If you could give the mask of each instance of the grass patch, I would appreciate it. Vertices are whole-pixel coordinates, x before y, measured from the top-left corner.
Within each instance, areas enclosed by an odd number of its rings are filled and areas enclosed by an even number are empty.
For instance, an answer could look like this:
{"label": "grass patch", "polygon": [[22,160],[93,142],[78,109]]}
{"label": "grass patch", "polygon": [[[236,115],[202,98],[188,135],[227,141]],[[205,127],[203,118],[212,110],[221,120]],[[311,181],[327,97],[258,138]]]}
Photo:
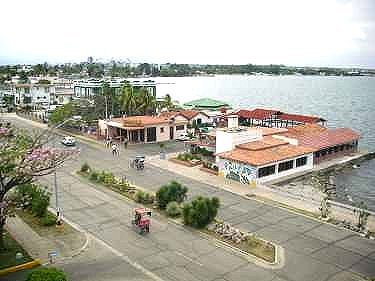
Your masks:
{"label": "grass patch", "polygon": [[[69,224],[65,223],[64,222],[64,227],[61,229],[57,229],[55,224],[48,226],[43,225],[42,223],[42,219],[35,216],[31,213],[27,211],[20,210],[16,210],[16,214],[38,234],[43,237],[45,237],[52,234],[53,235],[59,236],[74,233],[75,231]],[[47,215],[49,216],[56,217],[55,215],[48,211],[47,210]]]}
{"label": "grass patch", "polygon": [[246,241],[243,241],[239,243],[236,243],[230,240],[225,239],[213,231],[206,229],[201,231],[205,233],[216,238],[217,239],[226,243],[245,252],[255,256],[270,263],[275,263],[275,258],[276,252],[275,247],[272,243],[259,239],[254,236],[249,237]]}
{"label": "grass patch", "polygon": [[[33,260],[28,254],[10,235],[7,231],[4,231],[5,237],[4,235],[4,239],[6,250],[4,251],[0,251],[0,269],[2,269],[22,264]],[[16,253],[18,253],[19,252],[23,254],[23,258],[19,259],[16,259]]]}

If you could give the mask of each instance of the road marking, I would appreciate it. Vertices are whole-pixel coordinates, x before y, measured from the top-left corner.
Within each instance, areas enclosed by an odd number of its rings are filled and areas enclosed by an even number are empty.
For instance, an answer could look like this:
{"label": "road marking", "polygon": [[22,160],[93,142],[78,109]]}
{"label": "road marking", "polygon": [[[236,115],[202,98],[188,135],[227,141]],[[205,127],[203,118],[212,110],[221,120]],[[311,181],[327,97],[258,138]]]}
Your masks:
{"label": "road marking", "polygon": [[102,240],[90,234],[91,238],[103,246],[107,248],[114,254],[123,260],[128,263],[132,266],[139,270],[146,275],[152,279],[156,281],[164,281],[164,280],[160,278],[160,277],[148,270],[137,262],[133,261],[127,256],[115,249]]}
{"label": "road marking", "polygon": [[202,266],[204,265],[194,260],[180,252],[176,251],[175,252],[176,254],[181,256],[193,263],[194,263],[200,266]]}

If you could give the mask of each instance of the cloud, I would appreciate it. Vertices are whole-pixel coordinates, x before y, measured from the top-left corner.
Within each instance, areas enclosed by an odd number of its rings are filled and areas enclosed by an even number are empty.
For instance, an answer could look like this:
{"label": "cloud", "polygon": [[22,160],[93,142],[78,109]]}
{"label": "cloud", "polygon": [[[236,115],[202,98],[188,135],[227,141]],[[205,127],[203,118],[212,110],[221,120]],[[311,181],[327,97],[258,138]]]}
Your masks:
{"label": "cloud", "polygon": [[76,1],[44,1],[30,0],[20,1],[2,0],[3,15],[0,19],[1,26],[9,26],[0,30],[0,63],[48,61],[52,62],[81,61],[90,56],[106,58],[129,58],[140,61],[191,63],[256,63],[260,64],[281,63],[292,65],[349,65],[374,66],[374,25],[375,6],[372,0],[348,1],[319,0],[313,1],[290,0],[280,1],[242,1],[238,0],[226,1],[173,1],[169,0],[149,1]]}

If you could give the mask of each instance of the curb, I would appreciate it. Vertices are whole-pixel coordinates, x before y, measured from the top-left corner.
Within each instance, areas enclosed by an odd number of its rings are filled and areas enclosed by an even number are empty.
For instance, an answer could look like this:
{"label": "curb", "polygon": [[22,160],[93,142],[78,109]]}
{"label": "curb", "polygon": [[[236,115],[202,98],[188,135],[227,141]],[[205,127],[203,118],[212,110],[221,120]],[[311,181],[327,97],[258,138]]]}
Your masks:
{"label": "curb", "polygon": [[[63,256],[58,260],[61,261],[73,258],[79,255],[83,252],[85,251],[89,244],[90,240],[90,238],[87,232],[88,231],[83,230],[81,227],[67,219],[68,218],[64,218],[63,221],[68,224],[79,232],[84,234],[86,239],[85,242],[82,247],[76,250],[74,250],[70,256]],[[47,209],[54,214],[55,216],[56,214],[56,210],[50,207]]]}
{"label": "curb", "polygon": [[40,260],[33,260],[33,261],[22,264],[15,266],[10,267],[5,269],[0,270],[0,276],[7,275],[5,274],[13,273],[19,271],[28,269],[32,269],[33,268],[41,265],[42,264],[38,261]]}
{"label": "curb", "polygon": [[181,223],[173,219],[165,218],[170,222],[189,231],[198,233],[198,235],[207,240],[214,242],[216,246],[221,248],[225,248],[235,253],[235,254],[243,256],[246,260],[264,268],[275,269],[279,269],[285,266],[285,262],[284,248],[270,241],[262,239],[261,240],[265,241],[272,244],[275,248],[275,261],[271,262],[266,261],[252,254],[242,250],[210,235],[202,231],[187,227]]}

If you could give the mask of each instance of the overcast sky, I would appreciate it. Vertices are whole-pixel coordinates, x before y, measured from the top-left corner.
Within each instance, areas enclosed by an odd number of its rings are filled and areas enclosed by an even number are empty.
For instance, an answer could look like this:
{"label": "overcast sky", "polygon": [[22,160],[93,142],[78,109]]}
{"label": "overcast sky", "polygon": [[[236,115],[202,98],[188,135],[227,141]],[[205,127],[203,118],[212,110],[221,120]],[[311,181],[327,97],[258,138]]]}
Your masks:
{"label": "overcast sky", "polygon": [[129,59],[135,62],[223,64],[281,64],[301,66],[322,66],[375,67],[375,0],[273,0],[216,1],[202,0],[152,0],[148,1],[102,0],[85,1],[81,0],[47,1],[39,0],[1,0],[0,33],[0,64],[49,62],[54,63],[86,61],[88,56],[106,59]]}

